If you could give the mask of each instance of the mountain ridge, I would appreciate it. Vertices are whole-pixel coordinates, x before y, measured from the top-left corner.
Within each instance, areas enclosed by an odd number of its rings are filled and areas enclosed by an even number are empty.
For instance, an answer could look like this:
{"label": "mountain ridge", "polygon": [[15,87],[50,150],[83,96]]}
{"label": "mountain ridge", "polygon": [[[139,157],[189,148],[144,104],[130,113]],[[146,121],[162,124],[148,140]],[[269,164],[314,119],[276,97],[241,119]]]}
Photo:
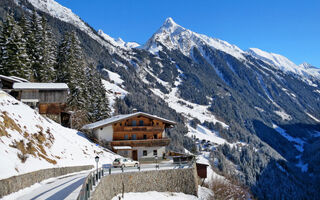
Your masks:
{"label": "mountain ridge", "polygon": [[[317,79],[304,80],[296,74],[284,72],[273,65],[263,60],[239,50],[228,43],[192,32],[184,28],[179,30],[165,31],[168,27],[175,26],[174,21],[169,19],[166,27],[153,35],[143,48],[124,49],[115,47],[107,42],[112,51],[97,45],[79,31],[84,47],[88,48],[87,56],[94,60],[98,68],[104,76],[106,81],[111,83],[115,75],[123,80],[120,85],[126,92],[121,98],[114,100],[114,114],[128,113],[133,108],[165,117],[178,122],[177,127],[171,130],[168,134],[172,141],[170,148],[175,150],[194,149],[194,142],[190,139],[193,135],[199,138],[208,138],[212,143],[218,142],[217,137],[225,141],[214,145],[215,150],[211,152],[211,164],[222,172],[236,177],[243,183],[249,186],[257,197],[281,198],[278,194],[285,194],[287,198],[302,199],[307,196],[311,199],[316,199],[317,185],[319,178],[319,159],[317,131],[320,131],[318,126],[319,118],[319,83]],[[304,147],[297,150],[296,145]],[[278,189],[275,183],[282,185]],[[58,26],[52,21],[51,26]],[[168,42],[164,39],[169,35]],[[158,35],[160,40],[154,37]]]}

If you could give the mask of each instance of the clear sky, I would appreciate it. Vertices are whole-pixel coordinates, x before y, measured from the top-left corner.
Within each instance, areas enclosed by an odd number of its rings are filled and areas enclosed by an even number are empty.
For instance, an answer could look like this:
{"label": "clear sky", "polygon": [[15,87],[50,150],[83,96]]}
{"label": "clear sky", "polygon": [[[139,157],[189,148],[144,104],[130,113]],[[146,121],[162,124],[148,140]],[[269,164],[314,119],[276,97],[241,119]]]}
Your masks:
{"label": "clear sky", "polygon": [[284,55],[297,64],[307,62],[315,66],[320,67],[320,0],[161,0],[157,1],[153,0],[55,0],[64,6],[68,7],[82,19],[97,30],[101,29],[110,36],[116,38],[121,37],[125,42],[134,41],[140,44],[144,44],[161,25],[167,17],[172,17],[176,23],[195,32],[224,40],[245,50],[251,47],[255,47],[266,51]]}

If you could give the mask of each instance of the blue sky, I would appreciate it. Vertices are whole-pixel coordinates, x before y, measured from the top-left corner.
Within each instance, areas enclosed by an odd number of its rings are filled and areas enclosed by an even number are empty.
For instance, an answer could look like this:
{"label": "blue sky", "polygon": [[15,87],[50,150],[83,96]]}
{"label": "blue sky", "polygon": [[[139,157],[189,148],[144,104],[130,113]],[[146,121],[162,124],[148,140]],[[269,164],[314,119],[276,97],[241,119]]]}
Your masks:
{"label": "blue sky", "polygon": [[158,1],[150,0],[57,0],[56,1],[69,8],[86,22],[96,29],[101,29],[109,35],[115,38],[121,37],[125,41],[135,41],[143,45],[161,25],[167,17],[172,17],[174,21],[184,27],[196,32],[224,40],[245,50],[251,47],[255,47],[270,52],[278,53],[287,57],[298,65],[305,61],[315,66],[320,67],[320,1],[316,0],[245,0],[164,0]]}

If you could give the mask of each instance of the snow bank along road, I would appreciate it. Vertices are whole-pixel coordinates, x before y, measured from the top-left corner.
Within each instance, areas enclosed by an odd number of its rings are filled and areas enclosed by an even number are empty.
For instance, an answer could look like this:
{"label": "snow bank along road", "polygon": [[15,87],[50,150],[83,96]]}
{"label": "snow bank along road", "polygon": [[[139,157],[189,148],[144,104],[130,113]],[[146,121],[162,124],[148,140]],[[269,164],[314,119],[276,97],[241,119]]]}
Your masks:
{"label": "snow bank along road", "polygon": [[[69,174],[59,177],[49,179],[45,180],[40,183],[35,185],[17,192],[4,197],[4,200],[10,199],[25,200],[63,200],[61,199],[73,200],[77,199],[83,183],[88,175],[92,170],[84,171],[76,173]],[[184,168],[188,168],[188,165],[181,165],[181,166],[174,164],[159,164],[159,170],[170,169]],[[145,171],[156,170],[156,164],[142,164],[140,170]],[[129,168],[124,168],[124,172],[137,172],[139,169],[132,167],[127,167]],[[112,174],[116,173],[120,173],[122,172],[121,168],[112,168]],[[105,170],[105,175],[108,175],[108,170]]]}

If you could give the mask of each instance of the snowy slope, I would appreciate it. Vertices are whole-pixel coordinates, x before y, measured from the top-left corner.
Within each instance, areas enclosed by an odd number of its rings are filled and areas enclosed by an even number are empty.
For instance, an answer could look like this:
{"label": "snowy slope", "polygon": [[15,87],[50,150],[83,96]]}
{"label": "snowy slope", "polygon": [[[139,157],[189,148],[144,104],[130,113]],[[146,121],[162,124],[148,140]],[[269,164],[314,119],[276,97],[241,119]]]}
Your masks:
{"label": "snowy slope", "polygon": [[232,45],[225,41],[218,39],[209,37],[205,35],[196,33],[189,30],[175,23],[172,18],[168,18],[160,28],[146,43],[143,48],[156,55],[160,51],[162,51],[162,47],[160,44],[171,50],[176,49],[180,50],[183,54],[191,58],[192,58],[192,50],[195,46],[199,50],[203,57],[206,58],[209,63],[213,63],[212,62],[203,47],[204,46],[222,51],[240,60],[244,60],[249,62],[245,56],[250,55],[267,63],[273,66],[274,68],[279,69],[287,73],[290,72],[298,75],[304,78],[304,80],[310,84],[308,85],[316,86],[310,79],[310,77],[320,79],[320,68],[313,67],[309,64],[305,64],[297,65],[291,61],[287,58],[281,55],[273,53],[269,53],[256,48],[251,48],[246,51],[241,50],[238,46]]}
{"label": "snowy slope", "polygon": [[[111,37],[105,34],[102,35],[105,40],[101,39],[97,34],[93,32],[92,28],[85,24],[80,18],[80,17],[73,13],[71,9],[65,7],[53,0],[26,0],[30,3],[36,8],[60,20],[71,24],[78,28],[85,33],[105,47],[112,52],[116,52],[118,50],[114,47],[121,47],[121,48],[126,50],[135,47],[140,46],[136,43],[130,42],[126,43],[121,40],[121,39],[117,41]],[[22,0],[16,0],[15,2],[19,3]]]}
{"label": "snowy slope", "polygon": [[122,47],[120,48],[128,49],[135,48],[141,46],[137,43],[133,42],[124,42],[121,38],[115,39],[111,37],[102,31],[102,30],[98,30],[98,34],[106,40],[110,42],[113,45],[117,47]]}
{"label": "snowy slope", "polygon": [[266,52],[256,48],[251,48],[246,52],[251,55],[268,63],[277,68],[285,72],[289,72],[300,75],[300,76],[307,77],[311,76],[312,77],[320,78],[320,69],[311,66],[310,64],[304,63],[300,65],[297,65],[284,56],[278,54]]}
{"label": "snowy slope", "polygon": [[67,166],[90,165],[95,165],[94,157],[98,154],[102,163],[111,163],[117,155],[106,151],[96,145],[85,138],[83,134],[79,133],[75,130],[63,127],[53,121],[43,117],[31,108],[10,96],[0,90],[0,163],[5,163],[0,166],[0,179],[1,179],[41,169]]}
{"label": "snowy slope", "polygon": [[187,56],[190,56],[191,51],[194,46],[200,47],[205,44],[212,48],[220,50],[225,52],[237,58],[241,59],[245,59],[243,55],[244,52],[239,48],[224,41],[193,32],[175,23],[172,18],[167,18],[165,22],[155,34],[146,43],[143,48],[155,52],[155,50],[158,47],[157,42],[161,43],[170,49],[178,49]]}

